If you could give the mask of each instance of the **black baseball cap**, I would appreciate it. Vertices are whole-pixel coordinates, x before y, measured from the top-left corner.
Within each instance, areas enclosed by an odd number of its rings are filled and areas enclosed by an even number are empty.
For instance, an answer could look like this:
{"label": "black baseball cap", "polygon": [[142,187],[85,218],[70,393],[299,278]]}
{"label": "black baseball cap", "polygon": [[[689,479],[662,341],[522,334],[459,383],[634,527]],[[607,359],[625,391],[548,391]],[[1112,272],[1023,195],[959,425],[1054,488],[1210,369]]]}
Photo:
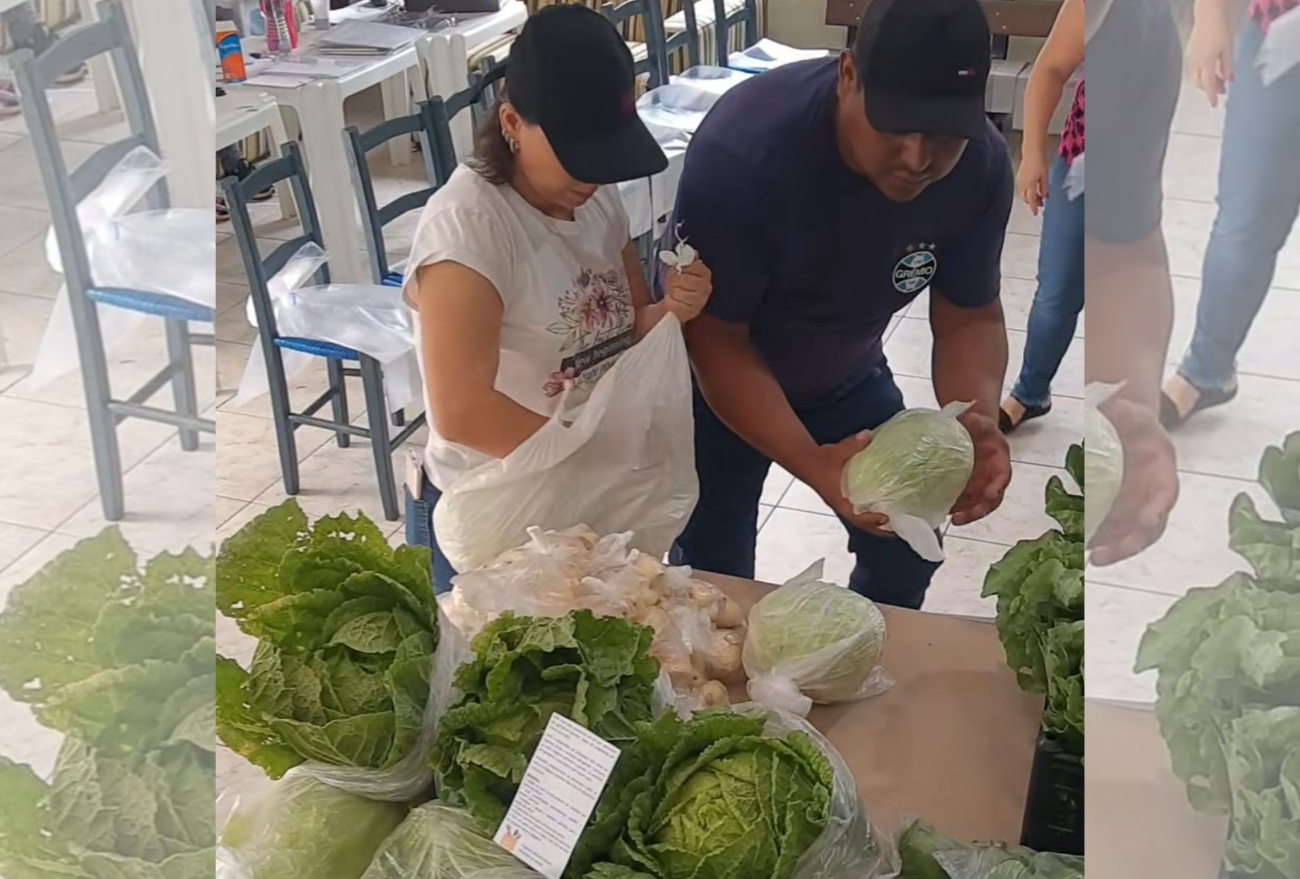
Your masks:
{"label": "black baseball cap", "polygon": [[631,52],[616,28],[602,14],[582,5],[557,5],[541,9],[529,18],[510,50],[507,92],[509,101],[526,121],[541,127],[564,170],[579,182],[602,185],[650,176],[666,169],[669,161],[637,113],[634,91],[635,74]]}
{"label": "black baseball cap", "polygon": [[990,29],[979,0],[871,0],[862,18],[853,52],[856,68],[863,83],[866,118],[877,131],[896,134],[924,133],[980,139],[986,129],[984,98],[990,66]]}

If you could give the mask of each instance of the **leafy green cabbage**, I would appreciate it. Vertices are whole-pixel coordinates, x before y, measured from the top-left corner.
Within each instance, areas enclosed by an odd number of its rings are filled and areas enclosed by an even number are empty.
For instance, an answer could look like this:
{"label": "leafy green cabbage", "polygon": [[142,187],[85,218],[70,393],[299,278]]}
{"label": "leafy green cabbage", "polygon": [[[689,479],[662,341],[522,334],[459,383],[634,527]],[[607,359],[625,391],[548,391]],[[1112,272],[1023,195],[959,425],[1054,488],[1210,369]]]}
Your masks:
{"label": "leafy green cabbage", "polygon": [[392,833],[377,852],[361,879],[540,879],[540,874],[526,866],[481,832],[476,820],[465,811],[439,802],[429,802],[413,810],[398,829]]}
{"label": "leafy green cabbage", "polygon": [[974,465],[974,447],[968,432],[956,419],[956,408],[946,407],[941,411],[926,409],[908,409],[898,413],[875,431],[870,445],[851,459],[844,471],[844,493],[858,512],[875,511],[891,516],[910,516],[924,520],[932,530],[942,524],[969,481]]}
{"label": "leafy green cabbage", "polygon": [[[765,595],[751,610],[742,660],[750,680],[750,696],[760,702],[772,702],[762,694],[778,695],[782,689],[799,692],[816,703],[833,703],[863,697],[865,683],[878,666],[884,645],[886,630],[884,617],[873,602],[849,589],[817,580],[820,570],[810,572]],[[791,704],[782,706],[806,715],[808,706]]]}
{"label": "leafy green cabbage", "polygon": [[191,879],[212,874],[214,859],[215,740],[213,734],[214,593],[213,558],[192,550],[158,555],[142,566],[117,528],[110,528],[63,553],[11,593],[0,619],[0,686],[13,700],[30,705],[37,720],[64,739],[48,783],[26,766],[0,758],[0,874],[9,879]]}
{"label": "leafy green cabbage", "polygon": [[361,879],[377,849],[403,820],[405,806],[373,800],[339,790],[298,770],[277,782],[265,782],[262,790],[252,794],[234,808],[221,833],[222,879],[307,879]]}
{"label": "leafy green cabbage", "polygon": [[261,639],[248,671],[222,657],[217,666],[217,732],[225,744],[275,778],[307,759],[334,766],[381,770],[391,768],[410,753],[420,737],[429,691],[430,666],[438,635],[437,612],[430,581],[427,550],[403,546],[394,551],[381,531],[365,516],[324,517],[310,527],[296,501],[290,500],[260,515],[223,544],[217,559],[217,605],[248,634]]}
{"label": "leafy green cabbage", "polygon": [[[612,847],[610,862],[618,867],[601,866],[587,876],[597,879],[751,879],[791,879],[799,861],[828,826],[835,777],[830,760],[810,737],[797,732],[778,737],[765,736],[763,718],[712,710],[683,723],[669,713],[644,730],[638,745],[623,756],[627,763],[617,789],[617,802],[597,810],[597,820],[627,814],[627,824]],[[858,847],[871,844],[865,837]]]}
{"label": "leafy green cabbage", "polygon": [[458,669],[454,685],[463,697],[442,716],[431,760],[441,797],[467,807],[484,829],[495,831],[507,810],[552,714],[558,712],[619,746],[634,740],[636,723],[650,720],[652,695],[659,672],[659,663],[648,654],[654,631],[619,618],[598,618],[588,611],[577,611],[555,618],[516,617],[508,612],[486,627],[472,642],[473,658]]}
{"label": "leafy green cabbage", "polygon": [[1084,541],[1089,542],[1108,514],[1118,494],[1122,480],[1124,463],[1123,447],[1114,426],[1098,407],[1111,390],[1108,386],[1094,385],[1087,388],[1084,415],[1084,446],[1086,454],[1085,491],[1088,501],[1085,518]]}

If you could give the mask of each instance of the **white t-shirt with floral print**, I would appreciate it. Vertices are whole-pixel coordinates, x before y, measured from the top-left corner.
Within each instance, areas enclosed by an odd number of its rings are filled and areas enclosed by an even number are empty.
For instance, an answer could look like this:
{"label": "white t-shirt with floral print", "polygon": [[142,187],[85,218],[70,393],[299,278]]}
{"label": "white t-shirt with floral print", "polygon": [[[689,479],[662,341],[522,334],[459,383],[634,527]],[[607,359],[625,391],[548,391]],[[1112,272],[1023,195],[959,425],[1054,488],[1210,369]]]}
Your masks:
{"label": "white t-shirt with floral print", "polygon": [[[419,221],[406,270],[404,292],[408,302],[415,302],[417,267],[450,261],[466,266],[490,281],[501,298],[504,308],[496,389],[526,407],[545,416],[553,415],[567,381],[574,384],[566,405],[575,414],[595,383],[634,342],[634,308],[621,254],[629,239],[629,220],[614,187],[604,187],[567,222],[546,216],[524,200],[511,186],[495,186],[463,164],[428,202]],[[425,456],[431,482],[442,491],[463,473],[491,459],[481,453],[441,439],[430,418],[430,436]],[[414,313],[417,330],[421,321],[436,320],[438,314]]]}

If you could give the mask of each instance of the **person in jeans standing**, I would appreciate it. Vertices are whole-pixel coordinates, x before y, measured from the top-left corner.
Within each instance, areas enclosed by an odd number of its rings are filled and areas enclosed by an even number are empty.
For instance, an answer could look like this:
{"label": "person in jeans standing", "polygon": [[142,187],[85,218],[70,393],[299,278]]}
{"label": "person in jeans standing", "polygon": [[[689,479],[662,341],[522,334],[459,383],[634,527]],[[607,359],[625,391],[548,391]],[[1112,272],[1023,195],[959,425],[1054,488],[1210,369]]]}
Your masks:
{"label": "person in jeans standing", "polygon": [[1084,0],[1065,0],[1050,34],[1033,67],[1025,96],[1025,120],[1021,163],[1017,174],[1016,191],[1036,216],[1043,213],[1038,270],[1038,286],[1031,309],[1021,372],[1010,394],[1002,403],[998,421],[1004,433],[1012,432],[1024,422],[1047,414],[1051,409],[1051,383],[1072,340],[1084,302],[1084,196],[1071,199],[1066,192],[1065,181],[1076,158],[1084,152],[1084,83],[1080,80],[1063,131],[1057,157],[1049,166],[1047,158],[1048,127],[1070,77],[1083,65],[1085,51]]}
{"label": "person in jeans standing", "polygon": [[1288,10],[1300,7],[1298,0],[1251,0],[1248,15],[1250,20],[1234,40],[1230,0],[1196,0],[1193,28],[1186,55],[1190,75],[1214,107],[1228,93],[1218,181],[1218,211],[1203,263],[1202,286],[1193,338],[1178,370],[1165,384],[1161,415],[1166,428],[1175,428],[1199,411],[1230,402],[1237,394],[1236,358],[1272,284],[1279,253],[1300,211],[1300,174],[1294,171],[1297,146],[1300,142],[1300,65],[1266,87],[1255,63],[1269,27]]}
{"label": "person in jeans standing", "polygon": [[[44,23],[38,20],[34,2],[27,2],[0,13],[0,17],[9,35],[11,43],[15,49],[29,49],[40,55],[56,42],[57,38]],[[11,80],[0,78],[0,118],[21,114],[21,104],[14,84]],[[56,79],[58,85],[71,85],[82,81],[88,73],[84,64]]]}

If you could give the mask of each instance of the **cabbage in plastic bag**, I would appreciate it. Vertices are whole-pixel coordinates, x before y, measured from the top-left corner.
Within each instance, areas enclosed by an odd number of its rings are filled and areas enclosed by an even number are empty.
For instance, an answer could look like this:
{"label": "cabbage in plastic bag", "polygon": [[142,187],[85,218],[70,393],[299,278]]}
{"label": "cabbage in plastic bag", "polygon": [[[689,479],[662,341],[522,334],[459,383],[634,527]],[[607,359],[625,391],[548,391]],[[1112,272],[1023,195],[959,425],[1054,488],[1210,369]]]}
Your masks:
{"label": "cabbage in plastic bag", "polygon": [[1115,428],[1098,407],[1115,391],[1116,386],[1095,383],[1086,387],[1084,416],[1085,434],[1085,513],[1084,544],[1088,544],[1109,513],[1119,492],[1122,481],[1124,466],[1123,446]]}
{"label": "cabbage in plastic bag", "polygon": [[888,516],[889,527],[927,561],[943,561],[943,553],[935,532],[946,519],[970,479],[974,464],[974,446],[969,434],[956,418],[969,408],[969,403],[950,403],[941,410],[905,409],[874,431],[871,443],[848,462],[842,476],[844,494],[858,513],[873,512]]}
{"label": "cabbage in plastic bag", "polygon": [[360,879],[376,850],[401,822],[406,811],[403,805],[378,801],[347,793],[295,769],[276,782],[261,779],[238,799],[222,829],[218,851],[216,879],[308,879]]}
{"label": "cabbage in plastic bag", "polygon": [[540,874],[525,865],[482,833],[473,817],[463,810],[435,801],[416,808],[380,848],[361,879],[541,879]]}
{"label": "cabbage in plastic bag", "polygon": [[952,879],[1084,879],[1084,861],[1082,857],[1044,853],[1036,853],[1024,848],[1005,849],[997,846],[973,847],[964,851],[940,851],[935,853],[935,858]]}
{"label": "cabbage in plastic bag", "polygon": [[863,698],[883,692],[893,683],[878,665],[884,646],[886,630],[884,617],[874,603],[853,591],[821,580],[824,561],[818,561],[803,573],[762,598],[750,611],[749,628],[743,650],[743,663],[749,679],[748,688],[751,699],[803,716],[811,710],[813,703],[833,703]]}

